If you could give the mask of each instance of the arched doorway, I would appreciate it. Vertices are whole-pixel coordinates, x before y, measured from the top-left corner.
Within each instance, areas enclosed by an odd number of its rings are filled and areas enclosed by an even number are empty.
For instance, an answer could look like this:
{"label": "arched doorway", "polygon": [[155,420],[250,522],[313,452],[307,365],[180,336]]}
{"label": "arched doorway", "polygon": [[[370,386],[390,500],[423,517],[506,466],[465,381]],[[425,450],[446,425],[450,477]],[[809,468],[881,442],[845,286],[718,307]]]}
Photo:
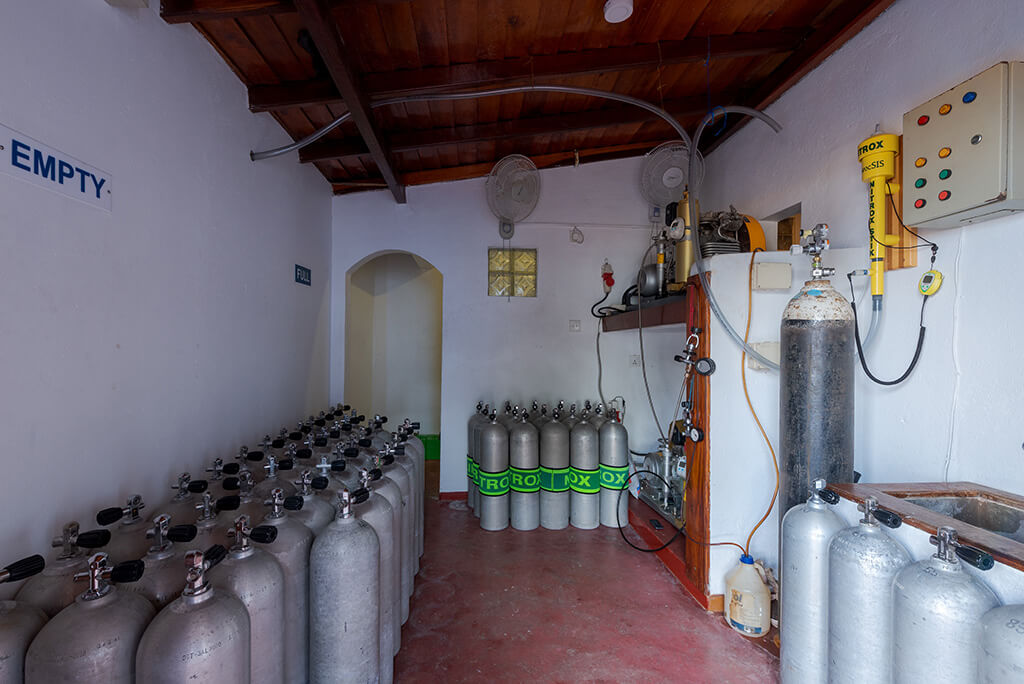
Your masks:
{"label": "arched doorway", "polygon": [[[346,275],[344,387],[346,401],[361,409],[388,416],[392,424],[409,417],[420,422],[428,459],[437,455],[440,430],[441,389],[442,275],[432,264],[410,252],[394,251],[374,255],[353,266]],[[428,462],[426,488],[429,495],[436,495],[438,487],[438,463]]]}

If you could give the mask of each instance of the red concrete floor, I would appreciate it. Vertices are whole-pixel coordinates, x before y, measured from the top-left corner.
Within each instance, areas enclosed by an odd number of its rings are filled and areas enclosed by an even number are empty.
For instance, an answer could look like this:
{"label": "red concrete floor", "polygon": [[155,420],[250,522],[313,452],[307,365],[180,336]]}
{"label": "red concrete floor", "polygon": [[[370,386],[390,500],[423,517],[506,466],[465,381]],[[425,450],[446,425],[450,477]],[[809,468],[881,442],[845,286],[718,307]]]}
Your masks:
{"label": "red concrete floor", "polygon": [[[463,501],[443,502],[426,499],[426,544],[408,623],[403,627],[402,648],[396,660],[395,682],[681,682],[697,684],[764,683],[778,682],[778,661],[727,627],[720,616],[705,613],[652,554],[639,553],[625,544],[615,529],[514,532],[484,532]],[[632,542],[643,545],[630,530]]]}

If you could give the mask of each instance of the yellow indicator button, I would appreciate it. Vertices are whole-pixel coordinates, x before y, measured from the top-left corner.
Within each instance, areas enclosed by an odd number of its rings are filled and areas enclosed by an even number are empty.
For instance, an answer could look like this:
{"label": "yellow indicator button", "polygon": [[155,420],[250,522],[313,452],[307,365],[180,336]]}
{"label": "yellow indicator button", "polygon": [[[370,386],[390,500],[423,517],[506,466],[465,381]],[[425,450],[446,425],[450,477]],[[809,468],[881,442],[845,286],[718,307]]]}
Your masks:
{"label": "yellow indicator button", "polygon": [[948,114],[951,110],[951,105],[947,103],[940,106],[938,111],[940,115],[944,115]]}
{"label": "yellow indicator button", "polygon": [[940,158],[946,158],[950,156],[951,152],[951,148],[947,147],[944,147],[939,150],[938,154]]}
{"label": "yellow indicator button", "polygon": [[927,162],[926,158],[922,157],[920,157],[915,160],[915,166],[919,168],[924,166]]}

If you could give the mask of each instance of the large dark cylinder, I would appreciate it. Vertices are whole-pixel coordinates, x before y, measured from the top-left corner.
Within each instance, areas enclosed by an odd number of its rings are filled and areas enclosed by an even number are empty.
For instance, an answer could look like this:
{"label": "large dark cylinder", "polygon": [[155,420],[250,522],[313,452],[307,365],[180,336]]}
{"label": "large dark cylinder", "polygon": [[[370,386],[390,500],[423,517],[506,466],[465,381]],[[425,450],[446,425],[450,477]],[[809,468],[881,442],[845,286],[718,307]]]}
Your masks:
{"label": "large dark cylinder", "polygon": [[833,288],[829,280],[810,280],[789,302],[782,317],[780,355],[780,474],[779,511],[780,539],[782,519],[791,507],[803,503],[816,478],[824,478],[830,483],[852,481],[854,464],[854,385],[855,363],[854,320],[849,302]]}

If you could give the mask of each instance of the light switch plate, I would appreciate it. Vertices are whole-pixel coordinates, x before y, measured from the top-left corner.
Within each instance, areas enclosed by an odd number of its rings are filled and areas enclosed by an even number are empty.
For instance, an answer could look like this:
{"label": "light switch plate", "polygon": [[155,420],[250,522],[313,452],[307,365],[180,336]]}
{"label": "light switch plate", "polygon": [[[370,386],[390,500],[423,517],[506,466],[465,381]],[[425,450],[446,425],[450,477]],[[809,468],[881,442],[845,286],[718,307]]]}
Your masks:
{"label": "light switch plate", "polygon": [[762,262],[755,264],[753,283],[753,290],[767,290],[774,289],[789,290],[792,285],[792,265],[788,263]]}

